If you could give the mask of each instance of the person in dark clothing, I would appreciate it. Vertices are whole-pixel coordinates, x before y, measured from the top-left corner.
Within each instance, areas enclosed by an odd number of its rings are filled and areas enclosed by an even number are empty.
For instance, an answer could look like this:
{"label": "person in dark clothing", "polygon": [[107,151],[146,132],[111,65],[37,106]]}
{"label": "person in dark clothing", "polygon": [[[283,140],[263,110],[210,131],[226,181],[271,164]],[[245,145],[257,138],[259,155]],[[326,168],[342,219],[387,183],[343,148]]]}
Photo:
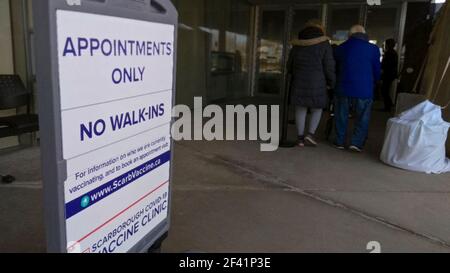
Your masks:
{"label": "person in dark clothing", "polygon": [[381,72],[380,51],[376,45],[371,44],[363,26],[356,25],[351,28],[350,34],[350,38],[336,49],[335,53],[335,57],[338,64],[337,79],[337,83],[335,91],[335,96],[336,139],[335,146],[339,149],[344,149],[349,116],[350,104],[355,108],[356,116],[356,122],[355,127],[349,148],[353,151],[362,152],[363,147],[367,139],[371,114],[375,84],[379,81]]}
{"label": "person in dark clothing", "polygon": [[[318,144],[315,138],[315,134],[322,117],[323,109],[328,108],[328,97],[327,88],[334,88],[336,80],[335,69],[335,62],[331,45],[322,25],[317,21],[309,21],[299,35],[298,39],[291,42],[293,47],[290,53],[288,64],[288,73],[292,75],[291,90],[291,102],[296,108],[296,121],[299,139],[299,146],[303,147],[305,144],[315,146]],[[305,135],[306,119],[309,108],[311,115],[309,121],[308,131]]]}
{"label": "person in dark clothing", "polygon": [[392,99],[390,95],[390,91],[393,83],[398,77],[398,55],[395,49],[396,43],[395,39],[388,39],[385,43],[385,50],[384,57],[382,63],[382,87],[381,89],[384,102],[384,111],[391,112],[393,104]]}

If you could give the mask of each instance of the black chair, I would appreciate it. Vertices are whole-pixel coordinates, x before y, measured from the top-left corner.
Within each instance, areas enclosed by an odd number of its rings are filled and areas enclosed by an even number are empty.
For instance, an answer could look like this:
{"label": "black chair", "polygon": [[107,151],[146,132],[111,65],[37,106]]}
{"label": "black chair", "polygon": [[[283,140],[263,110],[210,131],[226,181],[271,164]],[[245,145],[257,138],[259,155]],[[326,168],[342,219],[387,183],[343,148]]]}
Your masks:
{"label": "black chair", "polygon": [[[4,117],[0,117],[0,138],[4,138],[14,136],[18,136],[26,133],[30,133],[39,131],[39,126],[38,115],[31,114],[31,107],[30,103],[31,99],[31,92],[25,88],[23,83],[18,75],[0,75],[0,110],[5,110],[16,109],[20,107],[27,107],[27,114],[20,114]],[[15,179],[11,176],[4,176],[0,175],[4,183],[12,183]]]}

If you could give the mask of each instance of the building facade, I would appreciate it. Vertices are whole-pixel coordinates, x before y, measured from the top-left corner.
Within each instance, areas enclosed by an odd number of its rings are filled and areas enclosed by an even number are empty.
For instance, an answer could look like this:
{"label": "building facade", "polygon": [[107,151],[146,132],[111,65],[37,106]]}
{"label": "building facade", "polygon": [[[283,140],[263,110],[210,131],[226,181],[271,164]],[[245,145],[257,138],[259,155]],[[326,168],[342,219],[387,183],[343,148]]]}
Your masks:
{"label": "building facade", "polygon": [[[311,19],[321,20],[333,42],[338,44],[347,39],[349,27],[357,23],[365,25],[373,43],[381,46],[386,39],[395,38],[403,48],[406,33],[417,23],[431,18],[430,1],[405,1],[399,0],[381,1],[381,6],[372,6],[361,0],[321,1],[299,0],[172,0],[179,13],[179,27],[177,77],[177,103],[193,106],[193,97],[203,97],[205,104],[280,104],[285,90],[285,66],[290,48],[290,41],[295,38],[305,22]],[[0,0],[0,74],[18,74],[29,89],[34,90],[35,80],[34,49],[33,43],[34,37],[32,11],[33,0]],[[0,140],[0,148],[34,141],[39,135],[30,138],[28,136]],[[0,111],[0,115],[10,115],[11,111]],[[34,101],[32,111],[38,112]],[[19,113],[25,109],[11,110]]]}

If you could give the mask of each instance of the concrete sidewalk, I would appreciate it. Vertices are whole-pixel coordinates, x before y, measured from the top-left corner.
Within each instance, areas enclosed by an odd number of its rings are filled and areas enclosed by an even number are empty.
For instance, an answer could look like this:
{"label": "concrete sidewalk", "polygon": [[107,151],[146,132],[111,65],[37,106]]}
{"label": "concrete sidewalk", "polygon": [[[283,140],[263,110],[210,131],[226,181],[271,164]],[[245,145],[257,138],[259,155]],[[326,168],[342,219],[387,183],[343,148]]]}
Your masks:
{"label": "concrete sidewalk", "polygon": [[[211,164],[222,166],[241,179],[234,177],[225,181],[239,181],[240,187],[256,181],[260,184],[261,190],[253,193],[231,185],[227,193],[228,198],[211,198],[208,203],[209,208],[216,207],[220,216],[223,199],[232,201],[238,194],[240,200],[232,202],[230,206],[237,203],[250,204],[246,206],[234,207],[234,211],[248,216],[244,222],[237,220],[235,224],[240,226],[245,238],[249,238],[247,248],[238,243],[243,237],[234,238],[235,233],[229,235],[228,239],[236,242],[235,248],[221,247],[220,242],[212,243],[210,249],[229,251],[236,249],[252,251],[275,251],[364,252],[367,241],[379,241],[386,252],[411,251],[450,251],[450,174],[438,175],[428,175],[404,171],[384,165],[378,160],[385,133],[384,128],[388,115],[376,112],[371,125],[371,133],[365,153],[357,154],[337,150],[324,142],[317,148],[305,148],[281,149],[274,153],[260,153],[258,143],[242,142],[180,142],[178,148],[186,156],[197,157],[201,161],[177,162],[177,174],[186,165],[186,170],[197,171],[200,177],[211,178],[213,174],[209,172]],[[212,187],[201,179],[195,187],[196,191],[184,191],[194,196],[203,190],[204,199],[219,193],[221,184]],[[272,242],[268,239],[265,247],[261,247],[265,227],[271,231]],[[253,223],[254,218],[262,214],[268,219],[263,223]],[[178,250],[171,240],[168,250]],[[173,241],[182,241],[177,237],[178,232],[173,232]],[[224,181],[224,175],[220,175],[213,181]],[[295,136],[294,127],[289,134]],[[178,227],[183,224],[175,224],[174,231]],[[208,220],[200,218],[206,225]],[[175,189],[183,188],[178,184]],[[212,223],[216,223],[220,219],[215,219]]]}
{"label": "concrete sidewalk", "polygon": [[[356,154],[335,150],[324,142],[317,148],[297,148],[268,153],[259,153],[259,142],[178,142],[175,148],[172,219],[172,226],[169,238],[164,245],[165,252],[366,252],[367,242],[378,241],[384,252],[450,252],[450,175],[435,176],[408,172],[386,166],[379,162],[378,155],[383,140],[385,116],[377,115],[372,125],[372,131],[366,153]],[[0,156],[0,169],[16,176],[19,181],[11,185],[0,185],[0,252],[45,252],[39,164],[39,148],[31,148],[23,150],[14,150]]]}
{"label": "concrete sidewalk", "polygon": [[[174,192],[173,223],[171,234],[165,245],[165,251],[172,252],[187,251],[210,252],[332,252],[367,252],[366,246],[369,241],[377,241],[381,243],[383,252],[446,252],[450,249],[439,243],[399,227],[393,226],[371,214],[342,203],[337,203],[331,198],[323,198],[320,193],[320,184],[312,190],[297,188],[293,181],[274,176],[267,171],[275,166],[276,160],[272,162],[273,166],[262,169],[244,164],[242,159],[234,161],[225,155],[214,155],[205,153],[180,144],[175,152],[190,160],[176,162],[176,177],[185,176],[183,180],[179,179],[175,180]],[[299,182],[308,180],[300,175],[295,181]]]}

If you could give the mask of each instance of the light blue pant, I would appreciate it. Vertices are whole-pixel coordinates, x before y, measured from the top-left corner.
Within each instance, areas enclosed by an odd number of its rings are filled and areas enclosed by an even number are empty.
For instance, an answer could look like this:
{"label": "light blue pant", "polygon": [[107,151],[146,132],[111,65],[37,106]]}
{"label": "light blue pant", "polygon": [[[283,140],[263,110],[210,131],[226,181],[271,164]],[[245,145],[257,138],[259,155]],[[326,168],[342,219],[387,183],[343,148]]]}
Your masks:
{"label": "light blue pant", "polygon": [[[304,107],[297,106],[296,109],[296,121],[298,133],[298,136],[305,136],[305,132],[306,122],[308,112],[308,108]],[[323,111],[323,109],[311,109],[311,116],[310,114],[308,133],[314,135],[320,123]]]}

